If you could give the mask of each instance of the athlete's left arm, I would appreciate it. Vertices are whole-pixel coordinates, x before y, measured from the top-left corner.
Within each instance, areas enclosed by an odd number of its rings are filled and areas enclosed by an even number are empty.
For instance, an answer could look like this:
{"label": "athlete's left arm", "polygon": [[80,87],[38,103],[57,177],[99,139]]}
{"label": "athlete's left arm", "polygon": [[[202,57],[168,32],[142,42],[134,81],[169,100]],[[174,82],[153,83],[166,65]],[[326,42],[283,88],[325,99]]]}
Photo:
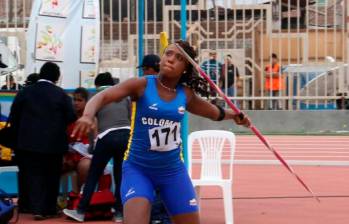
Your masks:
{"label": "athlete's left arm", "polygon": [[[217,106],[213,104],[206,101],[200,97],[195,94],[191,89],[187,88],[185,88],[185,90],[187,98],[187,109],[190,113],[211,119],[212,120],[217,121],[220,115],[220,111]],[[250,126],[250,121],[248,117],[244,114],[242,116],[239,114],[234,113],[232,110],[228,110],[224,109],[225,115],[223,119],[224,120],[226,120],[233,119],[237,124],[246,126]]]}

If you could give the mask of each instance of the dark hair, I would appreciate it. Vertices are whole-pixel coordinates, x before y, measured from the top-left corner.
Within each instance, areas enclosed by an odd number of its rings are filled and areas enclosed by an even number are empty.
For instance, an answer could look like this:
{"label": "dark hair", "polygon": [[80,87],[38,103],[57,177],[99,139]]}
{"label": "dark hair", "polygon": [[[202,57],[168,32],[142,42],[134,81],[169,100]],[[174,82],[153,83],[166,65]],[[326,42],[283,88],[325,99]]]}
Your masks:
{"label": "dark hair", "polygon": [[225,56],[231,58],[233,57],[229,54],[227,55]]}
{"label": "dark hair", "polygon": [[79,87],[75,89],[73,93],[74,95],[78,94],[82,96],[82,98],[86,101],[88,101],[89,95],[89,94],[86,88],[80,87]]}
{"label": "dark hair", "polygon": [[277,59],[278,58],[276,54],[274,53],[272,53],[272,58]]}
{"label": "dark hair", "polygon": [[56,82],[59,80],[60,74],[60,70],[59,66],[55,63],[51,62],[47,62],[41,67],[39,76],[41,80],[42,79],[49,80],[49,81]]}
{"label": "dark hair", "polygon": [[25,81],[25,84],[26,86],[31,85],[35,83],[39,80],[39,74],[35,73],[31,73],[33,74],[28,75]]}
{"label": "dark hair", "polygon": [[96,87],[97,86],[110,86],[114,85],[114,81],[112,76],[111,73],[107,72],[103,73],[99,73],[95,79],[94,83]]}
{"label": "dark hair", "polygon": [[160,67],[158,63],[158,65],[154,67],[151,67],[155,70],[154,71],[158,73],[160,71]]}
{"label": "dark hair", "polygon": [[[190,88],[196,93],[206,97],[210,96],[209,95],[209,86],[206,80],[199,76],[192,65],[189,63],[187,68],[186,70],[181,77],[179,81],[179,83],[183,83],[184,84]],[[180,40],[175,42],[177,44],[182,47],[185,52],[193,59],[195,60],[196,56],[196,53],[194,49],[187,41]]]}
{"label": "dark hair", "polygon": [[142,64],[137,67],[138,68],[152,68],[154,71],[159,72],[160,70],[160,60],[161,60],[159,56],[155,54],[148,54],[143,57]]}

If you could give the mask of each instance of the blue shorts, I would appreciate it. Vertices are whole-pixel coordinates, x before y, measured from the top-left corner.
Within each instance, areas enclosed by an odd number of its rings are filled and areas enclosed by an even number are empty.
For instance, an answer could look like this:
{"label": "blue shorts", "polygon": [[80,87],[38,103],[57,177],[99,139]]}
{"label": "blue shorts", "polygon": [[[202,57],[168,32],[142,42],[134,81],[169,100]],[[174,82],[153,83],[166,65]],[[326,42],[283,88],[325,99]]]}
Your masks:
{"label": "blue shorts", "polygon": [[124,161],[123,166],[121,189],[121,193],[122,203],[125,204],[130,198],[140,197],[148,199],[150,203],[153,203],[155,189],[159,189],[161,198],[170,215],[173,216],[188,213],[198,212],[198,207],[195,192],[187,170],[184,165],[175,170],[159,172],[141,167],[128,161]]}

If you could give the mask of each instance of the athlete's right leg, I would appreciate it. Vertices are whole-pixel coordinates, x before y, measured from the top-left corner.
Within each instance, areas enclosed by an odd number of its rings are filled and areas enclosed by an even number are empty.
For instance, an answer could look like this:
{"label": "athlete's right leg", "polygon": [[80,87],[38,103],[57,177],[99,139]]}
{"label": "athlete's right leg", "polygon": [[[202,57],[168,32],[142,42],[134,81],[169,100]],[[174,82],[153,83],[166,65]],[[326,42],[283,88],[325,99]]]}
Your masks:
{"label": "athlete's right leg", "polygon": [[160,194],[169,213],[174,224],[200,224],[199,211],[198,213],[199,208],[197,203],[195,191],[190,178],[186,169],[183,164],[182,169],[170,175],[165,176],[159,180]]}
{"label": "athlete's right leg", "polygon": [[147,175],[143,171],[142,169],[126,161],[125,161],[123,165],[122,181],[121,186],[121,193],[122,201],[124,209],[123,208],[124,217],[123,224],[148,224],[150,219],[151,205],[154,199],[154,188],[153,184]]}
{"label": "athlete's right leg", "polygon": [[198,212],[194,212],[192,213],[180,214],[172,217],[172,222],[175,224],[189,224],[187,223],[194,224],[200,224],[200,219],[199,214]]}
{"label": "athlete's right leg", "polygon": [[129,199],[124,205],[124,211],[123,224],[149,224],[150,219],[151,205],[151,204],[148,199],[141,197],[134,197],[136,198]]}

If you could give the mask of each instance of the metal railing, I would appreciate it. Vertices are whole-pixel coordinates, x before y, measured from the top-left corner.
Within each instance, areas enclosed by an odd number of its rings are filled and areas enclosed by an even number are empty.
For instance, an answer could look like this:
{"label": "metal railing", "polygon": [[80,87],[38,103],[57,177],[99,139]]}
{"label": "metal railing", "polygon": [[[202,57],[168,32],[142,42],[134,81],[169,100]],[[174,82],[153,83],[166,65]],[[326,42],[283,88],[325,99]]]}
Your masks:
{"label": "metal railing", "polygon": [[[221,0],[217,1],[207,0],[187,0],[187,39],[198,51],[198,60],[201,65],[210,58],[210,53],[216,53],[217,60],[220,64],[218,68],[225,68],[227,55],[231,55],[231,63],[235,65],[232,73],[229,69],[219,69],[215,70],[216,82],[244,109],[280,109],[287,110],[310,109],[333,109],[338,108],[338,100],[346,97],[348,90],[348,83],[342,80],[348,80],[348,50],[349,46],[348,37],[348,2],[344,0],[328,0],[324,1],[308,0],[301,1],[285,0],[264,1],[264,5],[257,1],[253,4],[240,4],[244,1]],[[101,0],[101,48],[100,71],[111,71],[113,75],[123,80],[136,75],[138,60],[139,17],[138,8],[139,1],[134,0],[122,1]],[[159,33],[165,30],[168,34],[170,42],[180,38],[180,0],[157,1],[153,0],[145,0],[143,47],[144,54],[151,53],[159,53]],[[23,35],[28,22],[31,1],[25,0],[0,0],[0,36],[15,36],[19,39],[18,44],[20,48],[19,61],[24,62],[25,39]],[[270,88],[274,82],[272,78],[266,79],[266,67],[272,64],[271,54],[276,54],[278,64],[280,68],[277,72],[279,76],[280,91],[274,91]],[[330,82],[335,75],[337,81]],[[238,78],[236,70],[240,73]]]}

